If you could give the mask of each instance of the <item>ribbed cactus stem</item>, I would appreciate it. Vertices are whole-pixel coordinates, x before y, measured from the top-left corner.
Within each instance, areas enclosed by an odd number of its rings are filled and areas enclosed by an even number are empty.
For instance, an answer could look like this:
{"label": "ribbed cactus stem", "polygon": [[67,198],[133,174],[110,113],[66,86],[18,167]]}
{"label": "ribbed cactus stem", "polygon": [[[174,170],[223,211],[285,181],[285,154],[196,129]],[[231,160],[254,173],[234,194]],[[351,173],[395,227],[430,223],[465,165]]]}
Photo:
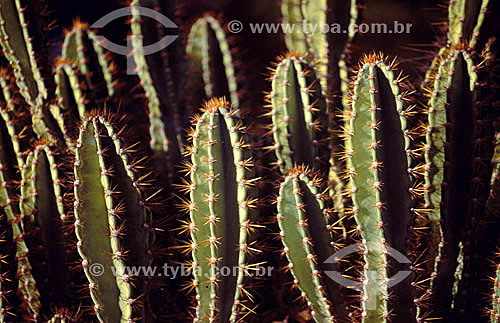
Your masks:
{"label": "ribbed cactus stem", "polygon": [[70,292],[70,279],[67,264],[69,263],[68,254],[69,250],[65,249],[65,243],[68,239],[62,224],[69,218],[65,211],[63,180],[61,172],[62,164],[56,161],[56,154],[46,145],[39,145],[29,155],[22,171],[22,178],[20,207],[23,219],[23,229],[27,246],[29,250],[28,257],[33,266],[33,274],[40,292],[42,302],[45,306],[44,311],[50,310],[51,300],[66,301],[73,292]]}
{"label": "ribbed cactus stem", "polygon": [[284,247],[282,252],[286,257],[288,261],[287,269],[291,272],[294,278],[294,286],[299,288],[302,295],[311,309],[311,314],[316,322],[334,322],[334,307],[339,319],[345,319],[343,298],[339,292],[339,287],[325,273],[336,271],[336,267],[327,261],[334,253],[334,245],[332,237],[332,216],[333,210],[328,207],[328,196],[322,193],[320,178],[310,175],[308,170],[301,168],[294,168],[285,178],[281,184],[277,201],[277,218],[280,230],[280,236]]}
{"label": "ribbed cactus stem", "polygon": [[150,217],[144,207],[145,201],[140,189],[141,185],[133,170],[135,166],[126,154],[134,149],[123,145],[123,131],[115,131],[112,125],[104,118],[91,117],[85,120],[81,126],[77,147],[75,165],[75,230],[78,240],[77,247],[81,257],[84,270],[89,282],[90,294],[94,303],[94,309],[100,322],[127,322],[144,316],[143,298],[145,290],[142,281],[126,270],[126,266],[148,266],[152,260],[148,252],[151,241],[149,232],[151,227]]}
{"label": "ribbed cactus stem", "polygon": [[448,39],[450,40],[452,47],[458,46],[462,42],[468,42],[471,47],[475,45],[479,36],[479,33],[487,12],[490,0],[450,0],[448,11],[448,17],[449,21],[448,30]]}
{"label": "ribbed cactus stem", "polygon": [[271,109],[266,115],[272,117],[272,127],[270,132],[274,136],[275,146],[270,148],[275,150],[281,172],[285,174],[296,166],[302,164],[321,170],[324,174],[328,174],[329,165],[328,128],[328,114],[324,97],[319,80],[315,77],[314,67],[303,58],[294,54],[290,54],[280,60],[272,76],[272,90],[268,98],[271,104]]}
{"label": "ribbed cactus stem", "polygon": [[[23,8],[20,0],[9,0],[1,2],[0,9],[0,44],[3,49],[3,53],[13,67],[17,84],[22,95],[29,104],[33,107],[40,107],[43,100],[47,98],[47,91],[35,57],[35,51],[31,39],[35,35],[30,35],[28,31],[28,20],[25,14],[26,10]],[[34,13],[39,15],[39,12]]]}
{"label": "ribbed cactus stem", "polygon": [[161,32],[165,27],[157,22],[153,24],[143,17],[137,7],[152,9],[160,13],[161,7],[157,1],[148,2],[133,0],[130,6],[133,17],[131,21],[133,56],[136,66],[136,71],[142,82],[148,100],[151,142],[153,150],[157,152],[167,152],[171,163],[177,162],[180,154],[183,150],[181,133],[182,129],[180,111],[175,96],[176,82],[183,76],[177,75],[173,76],[168,57],[169,48],[162,49],[160,53],[144,53],[144,43],[159,41],[164,37]]}
{"label": "ribbed cactus stem", "polygon": [[99,103],[115,93],[115,83],[113,74],[115,67],[110,61],[99,41],[96,35],[89,29],[87,24],[76,21],[71,31],[66,34],[62,49],[62,60],[66,62],[77,66],[80,75],[82,75],[86,83],[86,88],[88,91],[86,99]]}
{"label": "ribbed cactus stem", "polygon": [[497,265],[496,269],[496,273],[493,279],[493,286],[492,290],[493,292],[491,298],[491,303],[492,311],[491,309],[490,319],[492,323],[496,323],[500,322],[500,265]]}
{"label": "ribbed cactus stem", "polygon": [[[413,107],[404,107],[405,92],[400,89],[402,77],[394,75],[394,62],[386,64],[381,56],[373,55],[365,58],[357,73],[351,99],[351,108],[345,111],[346,125],[345,134],[346,140],[345,155],[347,159],[347,174],[350,184],[354,218],[358,224],[364,246],[364,258],[365,262],[362,298],[362,322],[386,322],[393,314],[408,321],[415,320],[414,291],[408,278],[392,288],[401,293],[398,305],[393,309],[388,307],[390,280],[388,276],[389,265],[387,257],[397,251],[407,255],[408,228],[414,217],[414,204],[412,195],[417,193],[412,186],[413,182],[409,156],[411,139],[415,134],[408,128],[407,120],[412,114]],[[409,260],[399,259],[399,270],[409,270]],[[389,252],[388,245],[392,247]]]}
{"label": "ribbed cactus stem", "polygon": [[[456,283],[453,275],[457,269],[459,255],[462,251],[464,260],[468,260],[470,243],[466,241],[472,221],[483,211],[489,191],[488,187],[489,183],[480,181],[479,178],[491,175],[491,168],[483,159],[490,160],[493,148],[492,109],[483,103],[483,84],[487,84],[481,75],[481,63],[476,64],[466,48],[461,47],[455,49],[441,61],[430,95],[429,121],[425,149],[426,166],[425,179],[425,198],[431,222],[433,244],[436,248],[433,253],[435,260],[431,285],[436,298],[436,308],[443,313],[449,313],[455,294],[452,290]],[[459,248],[460,241],[463,245],[463,251]],[[469,270],[469,265],[465,263],[465,270]],[[467,276],[461,274],[460,279]]]}
{"label": "ribbed cactus stem", "polygon": [[[205,104],[203,115],[197,119],[192,134],[193,141],[190,170],[191,182],[187,187],[190,192],[190,200],[185,207],[190,213],[191,223],[186,226],[191,235],[192,266],[194,270],[194,280],[192,284],[197,293],[196,322],[235,322],[242,314],[242,310],[251,304],[243,304],[243,298],[249,292],[245,290],[245,277],[253,267],[246,262],[246,254],[254,250],[250,247],[248,236],[253,227],[249,214],[256,202],[253,196],[252,189],[254,182],[250,148],[246,138],[244,126],[238,118],[237,113],[226,101],[215,99]],[[218,276],[218,269],[228,267],[235,275],[223,277]]]}
{"label": "ribbed cactus stem", "polygon": [[11,234],[16,247],[15,256],[17,263],[17,271],[16,276],[19,282],[18,291],[21,296],[25,306],[28,310],[24,314],[26,319],[39,319],[40,301],[40,295],[36,287],[35,281],[31,273],[31,265],[27,257],[28,249],[24,240],[24,235],[20,221],[21,220],[20,211],[16,199],[18,193],[15,187],[15,182],[21,180],[17,169],[24,167],[24,161],[19,140],[20,136],[16,131],[13,120],[10,115],[12,113],[5,110],[0,110],[0,140],[1,144],[0,155],[0,202],[10,227]]}
{"label": "ribbed cactus stem", "polygon": [[[186,51],[190,58],[190,69],[195,73],[201,73],[204,86],[205,97],[209,99],[215,96],[217,97],[226,96],[235,108],[239,108],[241,104],[239,92],[241,89],[238,84],[235,58],[233,54],[234,53],[229,44],[228,36],[225,31],[222,24],[216,18],[206,14],[204,17],[198,19],[192,26],[188,37]],[[211,54],[219,52],[223,62],[215,61],[216,56]],[[223,69],[214,68],[214,66],[221,66]]]}

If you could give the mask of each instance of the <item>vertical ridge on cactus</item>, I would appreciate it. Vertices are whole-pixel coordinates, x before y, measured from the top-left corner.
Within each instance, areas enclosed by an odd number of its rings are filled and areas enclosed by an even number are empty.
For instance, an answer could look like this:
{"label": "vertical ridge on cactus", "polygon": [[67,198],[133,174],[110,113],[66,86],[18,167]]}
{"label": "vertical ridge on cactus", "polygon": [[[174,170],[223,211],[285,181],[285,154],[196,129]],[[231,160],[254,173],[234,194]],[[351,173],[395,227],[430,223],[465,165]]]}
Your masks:
{"label": "vertical ridge on cactus", "polygon": [[66,33],[62,49],[62,59],[77,66],[80,74],[82,75],[86,83],[86,90],[88,88],[87,99],[99,104],[108,97],[113,96],[115,89],[115,83],[113,79],[113,71],[115,67],[108,59],[96,36],[92,31],[88,29],[88,25],[80,22],[76,21],[72,30]]}
{"label": "vertical ridge on cactus", "polygon": [[[191,27],[188,37],[186,51],[190,58],[190,69],[196,73],[196,71],[201,72],[204,94],[207,99],[214,97],[226,97],[235,108],[241,108],[242,103],[240,98],[242,87],[237,83],[241,82],[237,76],[236,64],[238,64],[237,59],[234,55],[235,51],[231,49],[230,44],[231,40],[224,29],[222,23],[214,17],[208,14],[195,21]],[[217,66],[223,68],[214,68]]]}
{"label": "vertical ridge on cactus", "polygon": [[68,301],[73,293],[69,289],[76,286],[70,280],[70,273],[68,265],[72,260],[68,257],[71,253],[66,247],[65,241],[68,240],[68,233],[63,226],[67,217],[64,196],[63,179],[60,173],[63,165],[55,160],[57,153],[52,152],[47,145],[39,145],[29,155],[22,171],[22,179],[20,208],[22,215],[22,225],[25,236],[25,241],[29,251],[28,258],[33,265],[33,276],[37,283],[37,287],[41,295],[42,313],[47,313],[50,306]]}
{"label": "vertical ridge on cactus", "polygon": [[429,114],[429,127],[427,131],[426,158],[428,165],[426,172],[426,204],[430,208],[429,217],[432,223],[434,247],[439,244],[439,249],[434,253],[436,258],[434,278],[432,282],[437,307],[444,314],[449,315],[454,277],[452,276],[458,265],[465,266],[457,262],[459,255],[459,243],[463,243],[465,256],[468,256],[468,233],[475,218],[482,214],[489,191],[486,183],[482,184],[476,180],[484,175],[491,176],[491,166],[482,162],[483,157],[490,160],[493,149],[492,109],[482,102],[481,85],[481,67],[465,49],[457,48],[442,62],[435,80],[434,89],[431,96]]}
{"label": "vertical ridge on cactus", "polygon": [[0,181],[2,184],[0,187],[0,203],[2,206],[5,217],[10,226],[9,230],[15,245],[15,258],[17,261],[17,267],[13,266],[16,271],[16,277],[19,283],[18,290],[21,295],[23,305],[26,309],[22,314],[23,318],[28,319],[39,319],[40,297],[34,278],[31,273],[31,265],[27,257],[28,249],[23,237],[22,227],[20,223],[20,211],[16,199],[18,192],[15,183],[21,181],[18,172],[24,165],[23,153],[20,149],[19,135],[14,127],[9,111],[2,110],[0,113],[0,140],[1,144],[0,155]]}

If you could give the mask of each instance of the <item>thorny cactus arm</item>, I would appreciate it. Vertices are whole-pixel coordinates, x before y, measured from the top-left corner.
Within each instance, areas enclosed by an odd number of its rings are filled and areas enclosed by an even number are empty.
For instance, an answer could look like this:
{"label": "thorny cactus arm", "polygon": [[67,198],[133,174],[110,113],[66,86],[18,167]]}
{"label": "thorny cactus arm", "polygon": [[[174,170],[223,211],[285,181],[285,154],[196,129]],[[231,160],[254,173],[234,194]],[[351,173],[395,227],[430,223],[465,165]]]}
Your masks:
{"label": "thorny cactus arm", "polygon": [[[384,322],[394,315],[407,321],[413,321],[417,315],[414,302],[414,287],[410,286],[410,279],[406,279],[394,287],[400,295],[399,305],[393,309],[388,307],[389,280],[388,273],[393,265],[389,266],[387,245],[409,256],[407,243],[408,235],[408,228],[415,216],[413,196],[415,192],[410,165],[411,159],[409,155],[411,140],[415,133],[407,126],[407,118],[413,114],[412,107],[404,108],[405,93],[401,89],[402,76],[395,77],[393,70],[394,61],[387,66],[383,61],[383,57],[375,55],[365,58],[357,73],[351,99],[351,108],[345,111],[346,125],[345,133],[346,141],[347,175],[350,181],[354,217],[359,227],[364,246],[365,267],[362,298],[362,322]],[[399,263],[399,270],[409,270],[409,263]]]}
{"label": "thorny cactus arm", "polygon": [[448,38],[450,41],[453,48],[463,42],[468,42],[471,48],[475,45],[489,5],[490,0],[450,0],[448,12],[449,17],[448,34]]}
{"label": "thorny cactus arm", "polygon": [[[0,44],[4,51],[4,55],[9,61],[13,68],[17,83],[21,93],[28,103],[33,107],[41,107],[43,100],[47,98],[47,92],[35,55],[35,51],[31,39],[34,35],[29,35],[28,26],[29,20],[26,14],[26,8],[23,8],[20,0],[8,0],[2,2],[0,6]],[[43,14],[40,12],[33,13],[37,15]]]}
{"label": "thorny cactus arm", "polygon": [[60,173],[61,163],[55,160],[57,153],[53,153],[47,145],[39,145],[29,155],[22,171],[22,179],[20,207],[22,215],[22,221],[26,244],[29,250],[28,257],[33,267],[33,275],[37,283],[41,296],[42,311],[46,313],[53,304],[52,301],[59,302],[65,302],[74,291],[70,291],[70,287],[76,287],[70,282],[68,262],[70,261],[67,256],[70,251],[65,243],[68,232],[62,227],[67,216],[64,203],[63,191],[63,179]]}
{"label": "thorny cactus arm", "polygon": [[147,1],[133,0],[130,6],[132,14],[131,26],[132,34],[133,56],[137,66],[136,70],[143,84],[144,89],[149,102],[149,111],[151,142],[153,150],[159,152],[168,152],[169,166],[173,169],[173,164],[178,162],[180,155],[183,151],[182,142],[182,130],[184,118],[181,118],[181,112],[186,112],[185,107],[180,108],[178,96],[182,94],[176,93],[177,85],[183,79],[183,75],[178,75],[171,66],[171,60],[174,55],[172,47],[176,46],[183,39],[176,39],[175,43],[157,53],[144,53],[143,43],[153,43],[160,40],[165,36],[162,31],[165,27],[157,21],[153,23],[143,18],[137,7],[146,7],[161,13],[162,6],[170,6],[171,3],[162,4],[158,1]]}
{"label": "thorny cactus arm", "polygon": [[[492,107],[484,103],[483,88],[487,81],[480,76],[483,62],[475,63],[474,58],[469,55],[466,48],[459,47],[451,52],[442,62],[436,75],[433,89],[430,93],[429,123],[425,149],[425,156],[427,165],[425,175],[425,197],[431,223],[433,244],[436,249],[432,254],[435,258],[433,279],[431,281],[432,290],[436,301],[436,310],[444,315],[450,315],[450,308],[459,291],[452,291],[458,277],[461,281],[466,275],[454,276],[458,266],[465,266],[464,270],[469,270],[469,265],[458,261],[468,259],[471,247],[468,236],[471,231],[472,221],[483,213],[489,191],[489,183],[477,180],[492,173],[487,160],[491,160],[493,149]],[[458,246],[461,241],[463,250]],[[463,253],[463,257],[458,256]]]}
{"label": "thorny cactus arm", "polygon": [[325,197],[318,177],[309,178],[309,171],[302,168],[295,168],[290,171],[281,184],[277,201],[277,217],[280,230],[280,236],[284,247],[282,253],[287,256],[288,264],[286,268],[294,275],[294,287],[298,287],[312,311],[311,314],[316,322],[334,322],[334,312],[337,319],[345,319],[345,306],[343,298],[339,291],[339,287],[329,277],[325,277],[325,272],[336,272],[336,266],[324,262],[334,254],[334,244],[331,235],[332,227],[330,219],[332,210],[328,208]]}
{"label": "thorny cactus arm", "polygon": [[268,97],[271,110],[264,115],[272,117],[272,122],[269,133],[274,137],[275,146],[269,148],[275,151],[278,161],[278,166],[284,175],[296,166],[302,164],[319,169],[324,175],[328,174],[330,153],[328,139],[328,113],[326,109],[325,97],[322,92],[320,83],[311,64],[301,57],[294,54],[290,54],[280,59],[272,75],[272,90]]}
{"label": "thorny cactus arm", "polygon": [[500,265],[497,265],[496,270],[496,274],[493,279],[493,286],[492,290],[493,292],[491,296],[491,305],[492,309],[491,310],[490,319],[492,323],[498,323],[500,320]]}
{"label": "thorny cactus arm", "polygon": [[[251,304],[244,304],[244,298],[247,294],[244,278],[254,267],[246,262],[246,254],[256,250],[251,247],[247,235],[254,227],[249,216],[251,209],[256,206],[252,191],[255,179],[253,175],[253,165],[243,125],[237,116],[237,112],[224,100],[214,99],[205,104],[203,115],[196,119],[195,126],[192,132],[193,145],[190,149],[192,164],[187,165],[192,182],[187,184],[185,190],[190,192],[190,201],[186,203],[185,208],[190,214],[190,222],[186,226],[186,231],[190,232],[192,241],[189,245],[193,259],[191,265],[194,271],[194,280],[192,284],[197,293],[196,321],[205,322],[214,320],[218,322],[235,322],[246,315],[243,310]],[[216,267],[226,267],[239,270],[236,276],[218,277]]]}
{"label": "thorny cactus arm", "polygon": [[23,167],[24,163],[21,147],[19,140],[20,136],[16,131],[9,112],[3,109],[0,113],[0,140],[1,144],[0,155],[0,203],[3,209],[4,215],[10,226],[9,230],[15,245],[15,258],[17,261],[17,266],[12,266],[17,270],[16,277],[19,283],[17,291],[11,291],[11,293],[19,292],[22,298],[23,307],[26,307],[26,312],[22,314],[25,319],[38,319],[40,307],[40,295],[36,287],[35,281],[31,273],[31,265],[27,257],[28,249],[23,237],[22,227],[20,223],[20,211],[16,199],[18,193],[15,188],[15,183],[20,180],[18,173],[19,169]]}
{"label": "thorny cactus arm", "polygon": [[[188,38],[186,51],[190,58],[191,69],[194,71],[201,71],[204,85],[205,94],[207,99],[214,97],[228,96],[232,105],[236,108],[240,108],[241,103],[238,83],[235,66],[237,62],[233,56],[235,50],[230,47],[229,42],[230,40],[226,34],[221,23],[214,17],[206,15],[195,22],[191,28]],[[222,62],[215,61],[217,52],[220,52]],[[222,63],[222,71],[217,70],[214,65]]]}
{"label": "thorny cactus arm", "polygon": [[[100,322],[124,322],[144,316],[144,307],[139,303],[145,300],[138,297],[145,292],[143,283],[136,284],[132,275],[126,271],[126,265],[145,266],[150,265],[150,257],[147,253],[151,241],[149,235],[150,219],[144,207],[143,197],[138,188],[138,179],[134,177],[133,166],[126,155],[128,148],[122,146],[120,132],[112,131],[112,125],[102,118],[93,117],[85,120],[81,127],[77,147],[75,165],[75,228],[78,241],[78,250],[83,260],[82,264],[88,279],[95,312]],[[102,266],[102,275],[95,275],[95,266]]]}

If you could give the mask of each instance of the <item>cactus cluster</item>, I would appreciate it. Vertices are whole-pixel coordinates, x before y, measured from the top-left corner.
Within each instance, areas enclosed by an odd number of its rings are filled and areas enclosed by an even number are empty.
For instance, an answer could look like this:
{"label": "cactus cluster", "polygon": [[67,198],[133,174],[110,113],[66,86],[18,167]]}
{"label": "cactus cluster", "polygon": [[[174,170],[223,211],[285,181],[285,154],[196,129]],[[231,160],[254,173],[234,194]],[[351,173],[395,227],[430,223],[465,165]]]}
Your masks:
{"label": "cactus cluster", "polygon": [[[66,31],[55,58],[50,37],[58,25],[51,19],[50,0],[0,0],[0,322],[381,322],[498,322],[500,317],[499,275],[500,111],[498,88],[497,33],[490,31],[493,1],[449,0],[444,41],[435,47],[418,85],[401,71],[396,60],[381,53],[366,53],[355,66],[351,53],[355,33],[294,32],[284,35],[285,53],[269,66],[268,93],[256,100],[242,35],[232,34],[224,13],[203,12],[187,18],[181,1],[130,0],[130,53],[122,58],[103,47],[103,38],[79,19]],[[363,20],[360,1],[282,0],[280,5],[283,23],[348,25]],[[157,53],[149,53],[145,44],[163,39],[167,32],[141,14],[144,8],[170,18],[181,26],[177,41]],[[262,101],[269,103],[263,111],[254,106]]]}

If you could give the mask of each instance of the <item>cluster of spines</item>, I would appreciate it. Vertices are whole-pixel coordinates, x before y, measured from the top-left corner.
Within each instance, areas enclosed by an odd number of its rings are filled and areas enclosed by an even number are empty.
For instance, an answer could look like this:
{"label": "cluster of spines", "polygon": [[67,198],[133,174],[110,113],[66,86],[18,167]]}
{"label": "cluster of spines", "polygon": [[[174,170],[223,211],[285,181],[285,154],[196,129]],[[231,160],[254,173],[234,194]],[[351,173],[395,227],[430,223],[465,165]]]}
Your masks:
{"label": "cluster of spines", "polygon": [[[91,116],[84,120],[76,147],[74,192],[75,196],[75,231],[78,241],[77,245],[82,261],[83,268],[89,281],[90,294],[94,303],[94,309],[98,319],[103,322],[113,321],[132,322],[143,317],[144,305],[146,301],[146,284],[142,277],[135,277],[126,269],[127,265],[136,266],[148,266],[151,262],[150,246],[152,242],[152,225],[150,215],[147,209],[147,199],[143,194],[142,186],[148,184],[143,182],[145,176],[137,177],[136,168],[140,168],[141,158],[133,159],[128,156],[137,144],[127,146],[123,143],[124,129],[115,130],[112,124],[104,117]],[[101,275],[91,271],[97,266],[102,270]]]}
{"label": "cluster of spines", "polygon": [[[185,224],[183,230],[190,233],[190,242],[186,247],[192,254],[192,260],[189,264],[193,271],[194,279],[189,288],[197,290],[195,322],[235,321],[244,317],[252,311],[244,298],[251,298],[246,287],[246,278],[255,266],[247,263],[249,255],[257,251],[249,241],[248,235],[255,227],[250,216],[252,210],[256,205],[253,189],[256,180],[253,176],[253,165],[250,145],[247,141],[245,128],[238,116],[238,111],[233,109],[229,103],[222,99],[213,99],[205,104],[202,115],[194,119],[194,127],[191,132],[192,144],[188,149],[191,155],[191,163],[186,164],[186,169],[191,178],[184,188],[191,198],[183,204],[183,209],[190,214],[190,222]],[[237,276],[219,277],[217,269],[225,266],[233,271],[237,269]]]}
{"label": "cluster of spines", "polygon": [[[343,157],[347,162],[345,177],[350,181],[345,193],[352,199],[353,206],[351,211],[358,225],[364,247],[365,266],[362,299],[362,322],[374,320],[389,320],[394,316],[405,316],[409,319],[415,319],[420,314],[422,297],[416,297],[415,273],[417,264],[404,262],[395,264],[389,260],[388,256],[397,251],[408,257],[417,259],[412,248],[408,244],[413,226],[425,212],[416,204],[423,192],[418,182],[421,165],[415,165],[416,150],[413,149],[415,139],[421,135],[418,127],[410,128],[411,118],[416,112],[415,106],[407,106],[406,102],[409,92],[405,90],[404,78],[401,73],[397,77],[395,60],[388,62],[382,55],[371,55],[364,58],[354,79],[350,105],[346,110],[344,116],[346,123],[344,130],[345,145]],[[411,277],[399,283],[393,288],[398,294],[405,289],[395,308],[390,308],[389,274],[395,269],[411,271]]]}
{"label": "cluster of spines", "polygon": [[311,315],[316,322],[330,322],[334,320],[333,312],[341,319],[345,319],[344,304],[341,294],[339,293],[340,287],[329,281],[330,277],[324,277],[326,271],[331,270],[336,271],[335,266],[330,266],[324,262],[333,255],[335,248],[332,220],[333,211],[329,206],[329,194],[325,192],[319,176],[315,175],[304,166],[292,168],[280,185],[279,194],[277,198],[277,220],[280,230],[279,235],[283,244],[282,255],[286,256],[288,263],[284,268],[293,274],[293,288],[297,288],[300,292],[300,299],[304,300],[311,311]]}
{"label": "cluster of spines", "polygon": [[277,164],[283,174],[287,173],[296,165],[303,164],[321,170],[324,174],[328,174],[329,162],[328,114],[325,101],[325,97],[322,91],[320,83],[315,74],[314,67],[303,58],[295,54],[290,54],[281,58],[271,76],[272,84],[272,89],[267,99],[270,103],[270,111],[263,116],[271,117],[272,121],[269,132],[274,138],[274,146],[267,148],[275,151],[277,158]]}

